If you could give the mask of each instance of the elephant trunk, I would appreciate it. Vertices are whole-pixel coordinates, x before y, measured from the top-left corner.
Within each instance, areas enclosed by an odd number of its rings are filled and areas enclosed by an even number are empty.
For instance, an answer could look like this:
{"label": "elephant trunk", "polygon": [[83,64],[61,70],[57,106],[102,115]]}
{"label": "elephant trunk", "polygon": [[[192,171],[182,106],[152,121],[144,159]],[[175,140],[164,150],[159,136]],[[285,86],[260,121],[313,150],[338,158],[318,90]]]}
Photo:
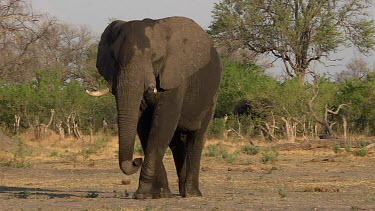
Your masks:
{"label": "elephant trunk", "polygon": [[116,97],[118,116],[119,140],[119,163],[120,167],[124,174],[129,175],[136,173],[142,164],[142,158],[136,158],[133,162],[133,156],[135,141],[136,132],[139,114],[139,109],[141,101],[143,94],[143,89],[140,90],[138,82],[140,81],[134,78],[130,80],[125,80],[120,77],[119,82],[117,89]]}

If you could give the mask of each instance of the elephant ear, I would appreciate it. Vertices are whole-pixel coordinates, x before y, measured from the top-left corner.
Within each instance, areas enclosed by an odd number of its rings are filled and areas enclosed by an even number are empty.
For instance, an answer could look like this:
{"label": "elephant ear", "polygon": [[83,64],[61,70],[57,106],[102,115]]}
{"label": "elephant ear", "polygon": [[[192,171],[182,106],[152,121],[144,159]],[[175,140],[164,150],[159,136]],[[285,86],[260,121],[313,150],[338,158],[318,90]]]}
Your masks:
{"label": "elephant ear", "polygon": [[112,82],[112,76],[116,75],[117,67],[116,68],[117,63],[116,59],[118,58],[119,46],[121,46],[115,43],[123,40],[118,37],[124,36],[122,30],[122,25],[127,22],[117,20],[108,25],[101,36],[98,49],[97,60],[96,66],[100,73],[107,81]]}
{"label": "elephant ear", "polygon": [[172,18],[165,20],[165,23],[169,29],[169,33],[166,58],[164,67],[160,74],[160,87],[164,89],[170,89],[175,88],[182,84],[185,80],[209,63],[211,55],[211,49],[213,44],[207,33],[198,25],[192,20],[184,18]]}

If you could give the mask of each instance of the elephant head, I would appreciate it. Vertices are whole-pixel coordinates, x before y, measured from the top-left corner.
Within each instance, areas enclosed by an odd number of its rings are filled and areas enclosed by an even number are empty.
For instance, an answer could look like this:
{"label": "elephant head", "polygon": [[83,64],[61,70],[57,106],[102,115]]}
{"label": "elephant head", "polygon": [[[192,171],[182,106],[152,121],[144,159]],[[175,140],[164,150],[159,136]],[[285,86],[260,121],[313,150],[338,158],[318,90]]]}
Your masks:
{"label": "elephant head", "polygon": [[[106,28],[101,37],[98,50],[97,61],[97,68],[99,72],[108,82],[108,89],[103,92],[111,91],[115,95],[118,115],[119,139],[119,161],[120,167],[125,174],[129,175],[135,173],[141,165],[142,159],[138,158],[133,161],[133,156],[135,137],[141,102],[144,92],[150,89],[156,94],[156,89],[161,92],[178,87],[185,82],[187,78],[196,72],[210,61],[212,42],[203,29],[190,19],[179,17],[173,17],[164,19],[156,20],[147,19],[140,21],[132,21],[128,22],[120,21],[114,21]],[[90,94],[100,95],[102,91]]]}

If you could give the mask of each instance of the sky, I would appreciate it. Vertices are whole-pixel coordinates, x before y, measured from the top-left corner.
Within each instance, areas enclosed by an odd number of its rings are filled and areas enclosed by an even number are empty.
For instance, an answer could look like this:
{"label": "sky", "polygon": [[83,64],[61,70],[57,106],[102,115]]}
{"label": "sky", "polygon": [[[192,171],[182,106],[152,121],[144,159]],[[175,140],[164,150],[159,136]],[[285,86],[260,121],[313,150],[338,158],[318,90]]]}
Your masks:
{"label": "sky", "polygon": [[[124,21],[148,18],[156,19],[171,16],[185,16],[194,20],[206,30],[212,21],[212,10],[215,3],[221,2],[221,0],[30,0],[34,10],[50,14],[60,20],[78,26],[83,25],[88,27],[99,35],[103,32],[105,28],[109,23],[111,18],[126,20]],[[355,57],[363,57],[371,66],[375,66],[375,52],[371,52],[370,55],[365,56],[361,54],[352,47],[331,55],[333,59],[343,59],[334,63],[326,62],[327,65],[335,65],[327,67],[321,64],[317,64],[318,72],[329,72],[332,76],[345,69],[345,64]],[[270,75],[278,78],[281,74],[281,69],[283,66],[281,62],[275,62],[274,67],[265,71]]]}
{"label": "sky", "polygon": [[171,16],[185,16],[194,20],[205,29],[207,29],[212,19],[211,14],[214,4],[219,2],[219,0],[47,0],[31,0],[32,5],[34,10],[48,13],[66,22],[76,25],[83,25],[87,26],[100,35],[109,23],[109,19],[114,18],[124,20],[132,20],[148,18],[156,19]]}

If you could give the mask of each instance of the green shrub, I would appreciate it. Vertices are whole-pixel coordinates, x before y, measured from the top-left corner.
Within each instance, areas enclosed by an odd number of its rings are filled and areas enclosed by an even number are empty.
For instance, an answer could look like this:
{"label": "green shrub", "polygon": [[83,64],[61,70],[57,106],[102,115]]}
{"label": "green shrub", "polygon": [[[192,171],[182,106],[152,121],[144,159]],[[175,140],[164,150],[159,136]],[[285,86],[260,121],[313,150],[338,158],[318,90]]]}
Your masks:
{"label": "green shrub", "polygon": [[367,155],[368,151],[369,150],[365,147],[361,147],[359,150],[355,151],[355,155],[358,156],[363,157]]}
{"label": "green shrub", "polygon": [[243,154],[244,153],[248,155],[254,155],[259,153],[260,151],[260,147],[258,146],[256,146],[249,144],[245,146],[243,150]]}
{"label": "green shrub", "polygon": [[224,147],[218,144],[216,145],[209,145],[206,150],[205,155],[205,156],[219,158],[225,159],[227,162],[232,163],[236,162],[240,153],[238,152],[233,153],[229,153]]}
{"label": "green shrub", "polygon": [[24,199],[30,198],[29,197],[33,194],[28,190],[24,190],[26,191],[22,191],[18,193],[18,197]]}
{"label": "green shrub", "polygon": [[239,157],[240,153],[241,152],[237,151],[233,153],[228,153],[228,156],[224,159],[229,163],[235,163],[238,159],[238,155]]}
{"label": "green shrub", "polygon": [[229,154],[229,153],[225,148],[218,144],[219,145],[211,145],[207,146],[206,153],[205,151],[205,156],[219,158],[227,158]]}
{"label": "green shrub", "polygon": [[97,149],[96,148],[91,146],[92,147],[83,148],[85,149],[81,150],[81,152],[83,156],[83,157],[87,159],[88,158],[93,154],[97,153]]}
{"label": "green shrub", "polygon": [[333,150],[335,154],[338,154],[340,151],[340,144],[336,143],[333,145]]}
{"label": "green shrub", "polygon": [[279,188],[278,193],[281,198],[285,198],[286,197],[286,193],[285,190],[281,189],[280,190]]}
{"label": "green shrub", "polygon": [[279,153],[277,152],[268,152],[264,154],[261,158],[261,163],[265,164],[269,163],[273,163],[276,162],[279,155]]}
{"label": "green shrub", "polygon": [[50,155],[50,157],[57,157],[59,155],[58,151],[54,150],[53,150]]}

